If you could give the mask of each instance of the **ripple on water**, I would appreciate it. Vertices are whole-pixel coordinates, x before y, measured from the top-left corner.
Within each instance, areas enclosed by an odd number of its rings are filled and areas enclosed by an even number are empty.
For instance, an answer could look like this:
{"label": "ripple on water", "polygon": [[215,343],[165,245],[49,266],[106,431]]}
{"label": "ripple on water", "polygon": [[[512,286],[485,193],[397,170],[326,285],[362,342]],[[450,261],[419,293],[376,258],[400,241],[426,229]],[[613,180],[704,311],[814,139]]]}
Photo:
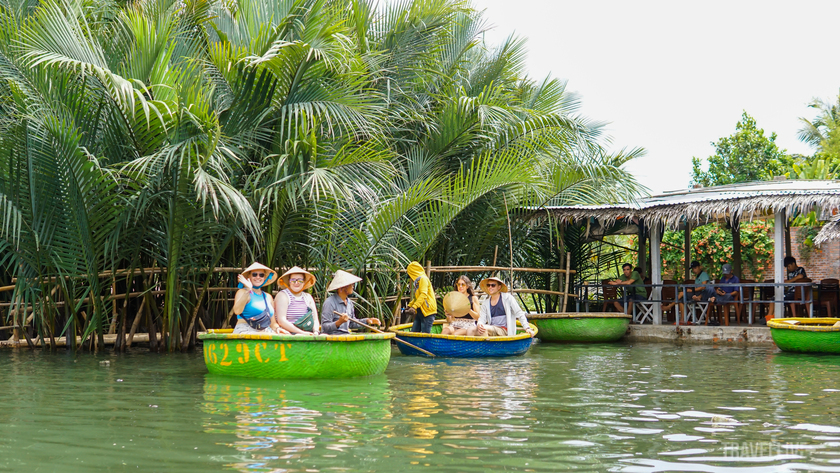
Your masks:
{"label": "ripple on water", "polygon": [[[0,352],[0,385],[4,386],[0,424],[14,427],[0,430],[0,470],[51,471],[60,463],[65,471],[131,470],[146,471],[282,471],[292,473],[315,471],[483,472],[488,470],[551,472],[562,470],[760,472],[839,469],[840,419],[831,407],[833,396],[824,390],[840,377],[840,365],[823,358],[777,356],[773,350],[757,348],[735,350],[657,345],[539,346],[523,358],[490,360],[423,360],[395,355],[385,375],[349,380],[257,380],[206,376],[201,354],[114,356],[106,369],[97,357],[24,356]],[[797,398],[808,402],[801,404],[785,403]]]}

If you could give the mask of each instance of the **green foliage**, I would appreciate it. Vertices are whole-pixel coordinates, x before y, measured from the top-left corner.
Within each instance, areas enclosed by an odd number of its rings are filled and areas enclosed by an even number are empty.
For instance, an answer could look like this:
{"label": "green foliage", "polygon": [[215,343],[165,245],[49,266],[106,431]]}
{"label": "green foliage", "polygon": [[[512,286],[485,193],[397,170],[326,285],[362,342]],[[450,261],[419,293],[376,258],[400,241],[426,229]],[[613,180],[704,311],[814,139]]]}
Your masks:
{"label": "green foliage", "polygon": [[809,144],[816,150],[815,157],[820,156],[827,161],[837,161],[840,157],[840,93],[833,102],[815,98],[808,106],[817,110],[817,116],[812,120],[804,118],[799,119],[802,125],[798,135],[800,140]]}
{"label": "green foliage", "polygon": [[728,137],[723,137],[713,144],[716,153],[708,158],[708,169],[704,170],[702,160],[693,156],[692,184],[700,184],[704,186],[712,186],[771,179],[775,176],[782,174],[791,161],[784,151],[779,149],[775,142],[776,134],[772,132],[769,137],[765,136],[764,130],[758,128],[754,119],[744,111],[741,119],[736,125],[736,132]]}
{"label": "green foliage", "polygon": [[[731,230],[716,224],[708,224],[691,230],[691,260],[698,260],[713,279],[720,278],[720,267],[725,263],[733,263],[733,244]],[[764,272],[772,262],[773,241],[770,235],[773,230],[772,220],[766,221],[742,222],[740,231],[741,241],[742,270],[749,273],[754,280],[763,280]],[[683,280],[684,276],[684,232],[665,231],[663,236],[661,248],[663,279]],[[744,278],[743,274],[737,276]]]}
{"label": "green foliage", "polygon": [[[139,300],[118,304],[116,317],[108,296],[114,283],[141,292],[160,287],[164,295],[147,293],[143,328],[160,331],[168,350],[186,347],[198,315],[209,323],[227,318],[226,302],[217,314],[208,313],[207,287],[232,284],[209,269],[218,266],[240,267],[255,259],[275,267],[306,266],[320,268],[316,290],[322,296],[332,270],[351,269],[363,276],[360,310],[380,314],[390,312],[378,298],[398,292],[399,268],[415,258],[442,264],[490,263],[496,247],[507,248],[506,207],[514,217],[514,260],[527,261],[538,249],[528,241],[534,235],[551,235],[551,224],[527,225],[515,218],[540,205],[628,201],[644,191],[622,166],[643,151],[603,152],[599,126],[578,115],[579,102],[558,79],[531,80],[524,69],[525,43],[513,36],[495,48],[482,43],[483,19],[468,3],[456,0],[385,2],[330,0],[140,0],[126,3],[103,0],[42,0],[24,8],[0,3],[0,245],[6,250],[1,262],[7,278],[18,277],[13,299],[36,309],[35,327],[42,336],[61,333],[101,336],[110,326],[125,332],[128,314],[138,310]],[[146,277],[98,277],[104,270],[162,268]],[[25,312],[10,309],[7,316],[23,326]]]}

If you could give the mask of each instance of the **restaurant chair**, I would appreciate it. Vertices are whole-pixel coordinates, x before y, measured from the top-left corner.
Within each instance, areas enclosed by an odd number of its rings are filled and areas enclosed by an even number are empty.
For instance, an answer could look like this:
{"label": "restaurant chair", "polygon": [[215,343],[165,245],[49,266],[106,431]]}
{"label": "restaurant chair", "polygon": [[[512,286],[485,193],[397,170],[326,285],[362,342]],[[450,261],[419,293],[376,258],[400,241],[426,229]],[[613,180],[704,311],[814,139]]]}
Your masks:
{"label": "restaurant chair", "polygon": [[[793,301],[785,302],[785,311],[790,313],[792,317],[798,317],[798,312],[800,307],[804,309],[804,313],[802,317],[809,317],[811,312],[810,313],[811,302],[801,303],[803,299],[807,301],[811,299],[812,291],[811,286],[795,286],[794,291],[795,295]],[[797,282],[809,283],[813,281],[809,278],[805,278]]]}
{"label": "restaurant chair", "polygon": [[840,304],[840,281],[837,279],[824,279],[820,281],[818,289],[818,305],[819,309],[826,308],[826,317],[837,317],[838,307]]}
{"label": "restaurant chair", "polygon": [[[764,301],[766,302],[754,302],[758,307],[758,317],[753,319],[764,320],[765,316],[765,312],[769,312],[766,300],[767,301],[773,301],[775,294],[775,288],[772,286],[762,286],[754,289],[756,289],[753,294],[759,296],[754,300],[760,301]],[[772,279],[765,279],[764,284],[772,284],[776,281]]]}
{"label": "restaurant chair", "polygon": [[602,292],[603,300],[602,305],[601,312],[607,312],[607,308],[614,308],[612,303],[618,301],[617,292],[617,286],[606,284],[612,279],[606,279],[602,281]]}
{"label": "restaurant chair", "polygon": [[[666,301],[663,303],[668,303],[675,300],[677,292],[676,287],[677,281],[673,280],[663,280],[663,287],[661,293],[661,300]],[[667,314],[674,316],[674,320],[676,320],[677,305],[667,311],[663,311],[663,322],[668,320]]]}
{"label": "restaurant chair", "polygon": [[[726,326],[729,326],[729,317],[730,307],[734,308],[734,311],[736,316],[735,323],[739,325],[741,324],[744,306],[749,306],[752,295],[752,287],[741,287],[739,291],[741,295],[735,295],[735,301],[722,305],[717,305],[715,308],[718,313],[718,318],[723,321]],[[747,279],[740,282],[745,284],[753,283],[756,281]]]}
{"label": "restaurant chair", "polygon": [[653,308],[655,303],[650,301],[652,291],[652,287],[650,287],[651,281],[649,278],[645,278],[643,282],[646,292],[647,300],[635,302],[632,308],[632,322],[635,324],[643,324],[649,320],[651,324],[654,322],[653,317]]}

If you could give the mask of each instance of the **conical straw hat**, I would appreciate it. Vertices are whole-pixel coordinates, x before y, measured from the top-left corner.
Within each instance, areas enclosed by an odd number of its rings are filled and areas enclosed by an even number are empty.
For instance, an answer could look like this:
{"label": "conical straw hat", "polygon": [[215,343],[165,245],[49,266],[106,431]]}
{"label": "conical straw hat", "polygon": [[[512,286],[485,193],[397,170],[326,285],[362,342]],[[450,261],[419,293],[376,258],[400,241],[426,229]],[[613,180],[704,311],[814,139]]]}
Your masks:
{"label": "conical straw hat", "polygon": [[244,277],[249,278],[251,272],[255,270],[263,270],[267,273],[265,281],[261,287],[265,287],[270,285],[278,280],[276,271],[275,271],[260,263],[255,262],[247,268],[241,273]]}
{"label": "conical straw hat", "polygon": [[467,296],[457,291],[451,291],[443,299],[443,305],[445,312],[454,316],[455,317],[461,317],[467,314],[471,309],[471,302]]}
{"label": "conical straw hat", "polygon": [[280,277],[280,285],[281,289],[290,288],[289,280],[292,274],[301,274],[305,276],[302,290],[305,290],[311,287],[316,283],[316,279],[314,275],[303,269],[297,266],[294,266],[286,272]]}
{"label": "conical straw hat", "polygon": [[488,293],[486,285],[488,282],[493,281],[498,283],[502,286],[500,292],[508,292],[508,288],[506,284],[500,278],[494,277],[487,277],[478,284],[483,292]]}
{"label": "conical straw hat", "polygon": [[338,270],[335,274],[333,279],[327,288],[327,291],[334,291],[340,288],[362,281],[362,279],[349,273],[342,270]]}

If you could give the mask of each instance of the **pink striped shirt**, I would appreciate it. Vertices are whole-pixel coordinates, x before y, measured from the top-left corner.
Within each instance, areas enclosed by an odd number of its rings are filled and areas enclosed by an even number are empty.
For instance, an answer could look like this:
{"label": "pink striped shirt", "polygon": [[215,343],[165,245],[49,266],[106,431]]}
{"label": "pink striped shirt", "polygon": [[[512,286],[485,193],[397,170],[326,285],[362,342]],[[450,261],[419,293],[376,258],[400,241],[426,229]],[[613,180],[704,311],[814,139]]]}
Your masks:
{"label": "pink striped shirt", "polygon": [[306,313],[308,309],[308,306],[306,302],[306,293],[301,293],[300,296],[294,296],[288,288],[283,290],[290,302],[286,312],[286,318],[290,323],[294,323]]}

